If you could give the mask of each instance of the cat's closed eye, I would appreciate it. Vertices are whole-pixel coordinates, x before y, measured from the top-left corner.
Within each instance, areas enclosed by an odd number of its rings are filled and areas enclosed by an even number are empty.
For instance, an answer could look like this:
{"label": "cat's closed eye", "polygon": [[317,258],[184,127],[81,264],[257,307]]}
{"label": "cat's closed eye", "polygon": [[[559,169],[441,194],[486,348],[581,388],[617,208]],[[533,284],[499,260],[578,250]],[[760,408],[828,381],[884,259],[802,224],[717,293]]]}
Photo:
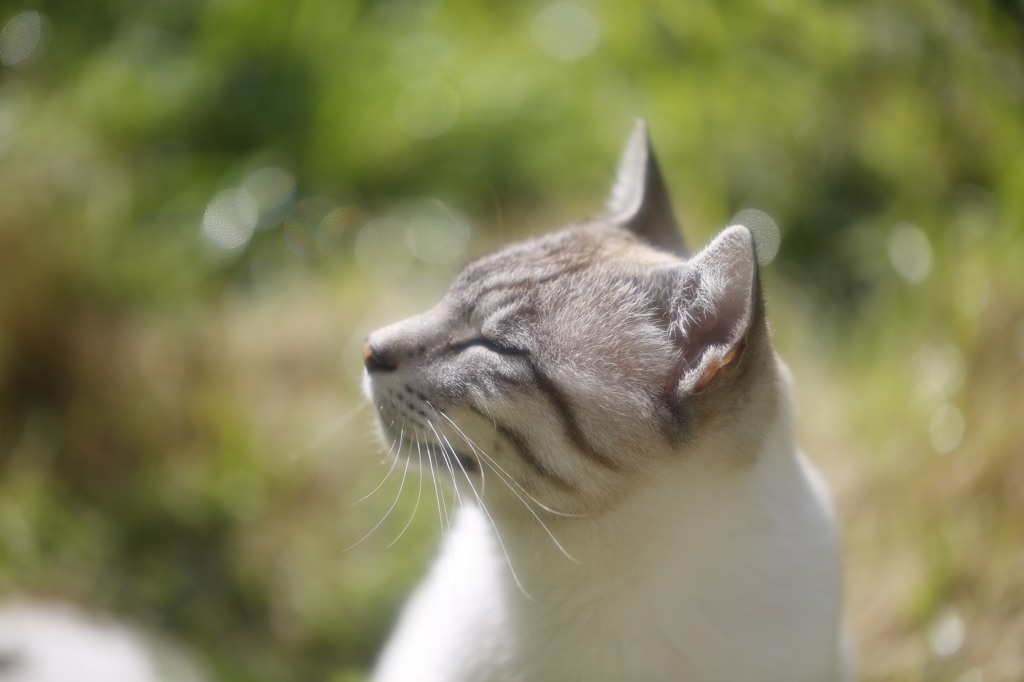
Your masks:
{"label": "cat's closed eye", "polygon": [[484,338],[482,343],[486,348],[502,355],[519,356],[523,356],[530,355],[530,350],[526,348],[518,346],[504,339],[498,340],[492,340]]}
{"label": "cat's closed eye", "polygon": [[494,353],[507,356],[525,356],[530,354],[529,349],[518,346],[505,339],[499,338],[490,338],[483,336],[478,336],[455,345],[455,350],[463,350],[467,348],[476,346],[481,347]]}

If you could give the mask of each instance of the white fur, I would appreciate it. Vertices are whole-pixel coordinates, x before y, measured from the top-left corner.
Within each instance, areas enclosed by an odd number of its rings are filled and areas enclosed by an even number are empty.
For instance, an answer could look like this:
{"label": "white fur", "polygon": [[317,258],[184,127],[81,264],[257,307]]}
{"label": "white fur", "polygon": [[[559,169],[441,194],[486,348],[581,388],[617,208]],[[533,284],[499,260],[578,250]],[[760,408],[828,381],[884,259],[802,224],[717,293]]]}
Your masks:
{"label": "white fur", "polygon": [[[529,523],[509,509],[465,506],[433,569],[408,604],[374,674],[374,682],[591,682],[628,680],[702,682],[839,682],[852,676],[841,639],[841,575],[835,523],[823,481],[793,445],[790,403],[784,397],[758,454],[742,463],[707,452],[671,453],[670,464],[661,463],[613,508],[586,518],[544,517],[553,532],[580,563],[573,563],[560,552],[538,523]],[[528,595],[517,586],[498,535],[517,575]]]}

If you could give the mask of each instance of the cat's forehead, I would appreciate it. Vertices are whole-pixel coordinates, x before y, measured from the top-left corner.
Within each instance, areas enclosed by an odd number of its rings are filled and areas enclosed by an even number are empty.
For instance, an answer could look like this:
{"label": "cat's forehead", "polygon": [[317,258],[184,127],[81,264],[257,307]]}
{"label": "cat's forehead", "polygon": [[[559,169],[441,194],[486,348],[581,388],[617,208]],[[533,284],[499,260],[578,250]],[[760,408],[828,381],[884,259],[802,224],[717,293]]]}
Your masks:
{"label": "cat's forehead", "polygon": [[679,263],[678,257],[652,247],[629,231],[618,227],[599,223],[590,223],[566,228],[548,235],[512,244],[468,264],[456,277],[452,289],[466,295],[480,295],[495,288],[518,287],[534,288],[540,285],[573,279],[572,275],[632,276],[656,268]]}

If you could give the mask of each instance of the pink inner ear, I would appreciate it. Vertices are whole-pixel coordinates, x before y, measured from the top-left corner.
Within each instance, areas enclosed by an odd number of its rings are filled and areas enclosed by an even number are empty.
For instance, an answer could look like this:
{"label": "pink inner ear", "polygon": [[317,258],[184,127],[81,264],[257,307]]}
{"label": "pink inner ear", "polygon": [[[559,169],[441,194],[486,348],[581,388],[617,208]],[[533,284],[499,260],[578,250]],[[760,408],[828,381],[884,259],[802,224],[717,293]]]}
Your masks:
{"label": "pink inner ear", "polygon": [[711,359],[707,367],[695,383],[693,387],[693,392],[698,392],[708,385],[715,376],[727,373],[732,365],[739,357],[745,345],[742,340],[736,344],[723,355],[716,354]]}

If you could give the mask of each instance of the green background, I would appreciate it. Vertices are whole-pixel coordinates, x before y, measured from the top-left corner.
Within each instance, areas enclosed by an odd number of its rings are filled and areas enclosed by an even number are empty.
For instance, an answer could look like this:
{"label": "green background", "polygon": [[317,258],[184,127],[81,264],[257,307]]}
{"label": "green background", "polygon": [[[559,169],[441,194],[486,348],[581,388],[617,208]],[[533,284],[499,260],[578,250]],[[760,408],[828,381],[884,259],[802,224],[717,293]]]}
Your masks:
{"label": "green background", "polygon": [[620,148],[637,115],[646,117],[690,245],[698,248],[743,209],[762,210],[778,224],[782,248],[764,271],[777,348],[796,376],[799,439],[833,485],[845,534],[849,617],[865,680],[1020,680],[1024,674],[1024,70],[1024,6],[1014,2],[764,0],[560,3],[300,0],[41,0],[0,3],[0,379],[0,595],[72,602],[128,621],[184,645],[219,680],[355,680],[367,671],[404,595],[431,556],[440,526],[433,486],[396,470],[365,500],[387,473],[359,384],[359,344],[369,330],[431,305],[461,262],[515,238],[599,213]]}

